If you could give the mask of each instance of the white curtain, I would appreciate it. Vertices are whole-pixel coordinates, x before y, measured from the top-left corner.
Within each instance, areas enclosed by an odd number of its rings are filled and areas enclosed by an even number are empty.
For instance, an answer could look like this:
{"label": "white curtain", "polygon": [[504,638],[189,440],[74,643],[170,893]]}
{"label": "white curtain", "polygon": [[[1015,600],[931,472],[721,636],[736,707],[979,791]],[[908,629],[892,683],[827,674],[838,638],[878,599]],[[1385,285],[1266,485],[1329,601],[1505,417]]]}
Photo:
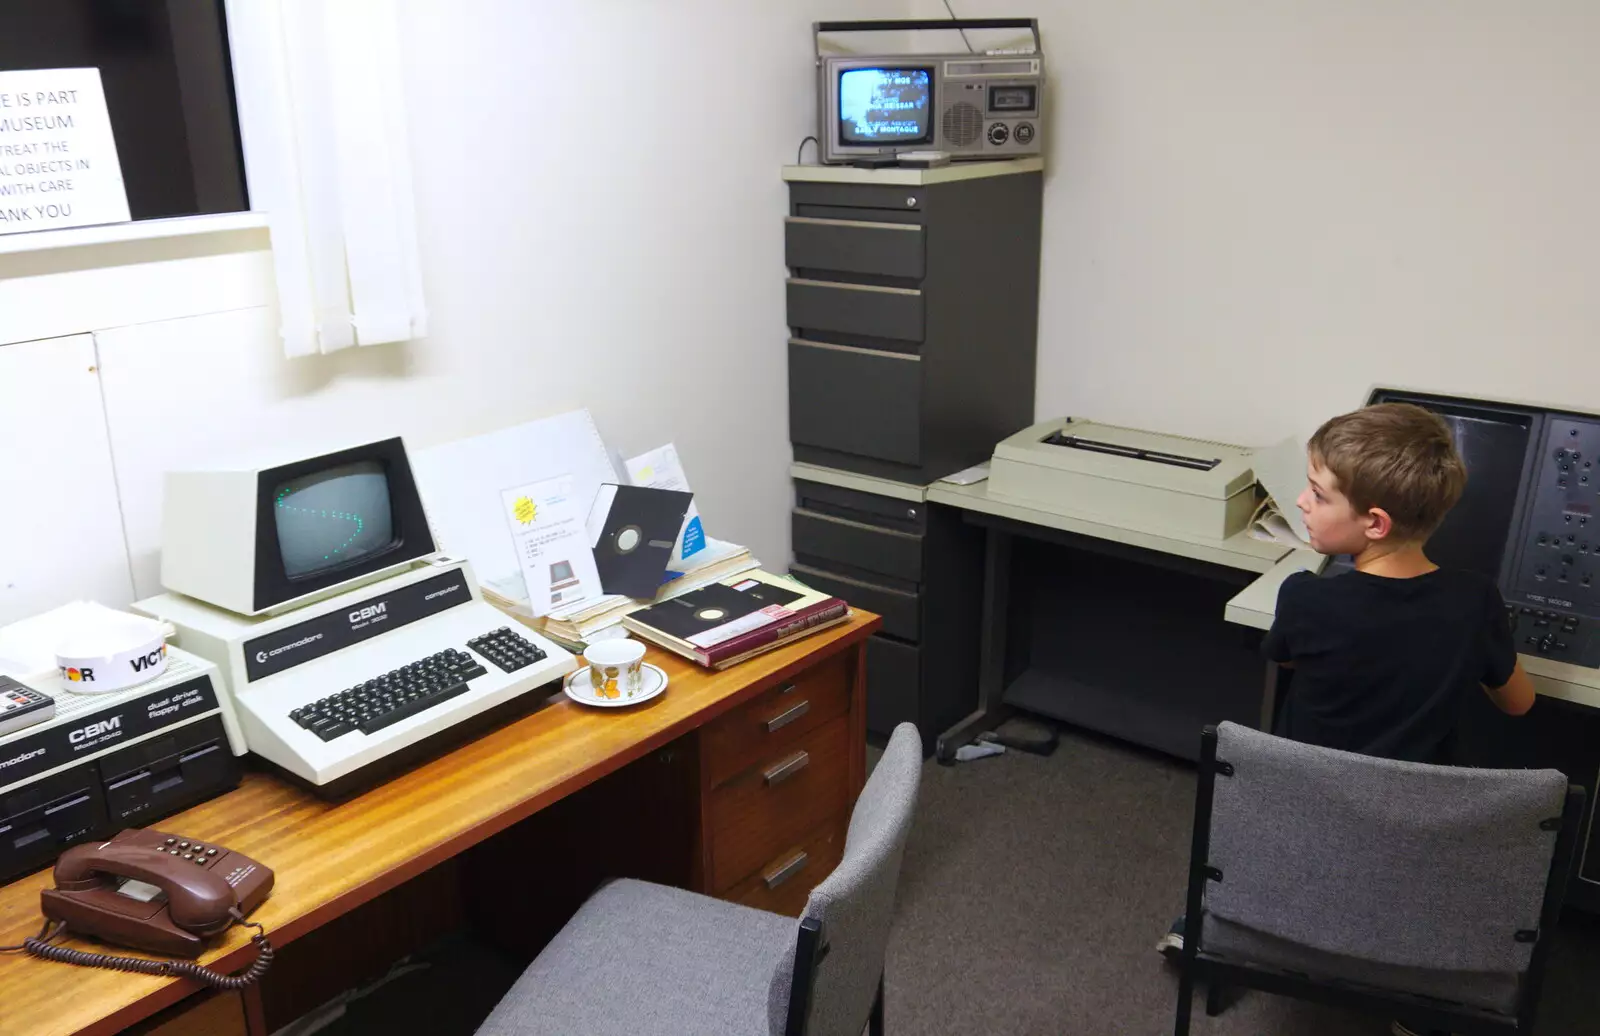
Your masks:
{"label": "white curtain", "polygon": [[240,126],[252,208],[269,216],[285,352],[292,357],[325,353],[352,346],[409,340],[426,334],[427,314],[421,285],[395,0],[230,0],[227,6]]}

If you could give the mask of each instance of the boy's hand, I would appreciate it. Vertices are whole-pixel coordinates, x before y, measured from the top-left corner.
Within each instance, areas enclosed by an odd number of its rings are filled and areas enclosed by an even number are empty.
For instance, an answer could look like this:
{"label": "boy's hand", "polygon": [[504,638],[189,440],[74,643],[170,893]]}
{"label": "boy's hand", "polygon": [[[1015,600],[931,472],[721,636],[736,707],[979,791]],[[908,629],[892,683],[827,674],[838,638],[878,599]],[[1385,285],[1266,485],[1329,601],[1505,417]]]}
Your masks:
{"label": "boy's hand", "polygon": [[1485,691],[1498,708],[1509,715],[1520,716],[1528,712],[1536,702],[1536,693],[1530,678],[1526,673],[1519,660],[1516,664],[1510,679],[1502,686],[1498,688],[1485,687]]}

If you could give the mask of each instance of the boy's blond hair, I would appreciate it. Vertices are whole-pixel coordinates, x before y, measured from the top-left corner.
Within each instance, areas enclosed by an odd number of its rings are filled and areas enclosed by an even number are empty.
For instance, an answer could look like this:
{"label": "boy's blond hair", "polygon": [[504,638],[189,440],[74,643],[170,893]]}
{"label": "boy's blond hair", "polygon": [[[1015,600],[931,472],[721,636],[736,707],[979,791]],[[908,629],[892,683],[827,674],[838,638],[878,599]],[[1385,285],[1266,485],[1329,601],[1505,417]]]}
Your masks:
{"label": "boy's blond hair", "polygon": [[1414,404],[1381,403],[1329,419],[1313,434],[1306,447],[1311,461],[1335,475],[1338,491],[1344,494],[1359,515],[1375,507],[1388,513],[1393,523],[1392,537],[1401,540],[1424,540],[1435,530],[1462,495],[1468,475],[1445,421],[1438,415]]}

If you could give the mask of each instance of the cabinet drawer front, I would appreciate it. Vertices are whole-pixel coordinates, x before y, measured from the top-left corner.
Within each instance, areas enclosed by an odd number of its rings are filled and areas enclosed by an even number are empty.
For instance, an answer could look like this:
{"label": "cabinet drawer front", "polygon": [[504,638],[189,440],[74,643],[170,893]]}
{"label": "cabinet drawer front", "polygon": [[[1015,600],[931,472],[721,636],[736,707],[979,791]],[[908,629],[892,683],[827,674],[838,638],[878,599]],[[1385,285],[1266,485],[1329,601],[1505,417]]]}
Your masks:
{"label": "cabinet drawer front", "polygon": [[725,898],[755,908],[795,917],[802,915],[811,890],[832,872],[842,858],[846,829],[845,817],[839,817],[828,822],[797,845],[785,849],[755,873],[729,890]]}
{"label": "cabinet drawer front", "polygon": [[849,806],[849,717],[838,717],[816,730],[790,748],[763,756],[757,764],[713,791],[710,798],[711,889],[720,895],[744,880],[828,819],[844,815]]}
{"label": "cabinet drawer front", "polygon": [[920,225],[790,216],[785,219],[786,264],[792,269],[847,272],[921,279],[924,271],[923,231]]}
{"label": "cabinet drawer front", "polygon": [[794,482],[796,507],[909,533],[923,533],[926,529],[926,505],[919,501],[901,499],[797,478]]}
{"label": "cabinet drawer front", "polygon": [[794,563],[791,567],[792,573],[808,585],[842,599],[854,606],[878,613],[884,619],[883,632],[892,636],[915,642],[919,638],[920,620],[920,595],[878,585]]}
{"label": "cabinet drawer front", "polygon": [[921,535],[894,531],[796,508],[792,513],[792,545],[795,553],[821,559],[838,561],[864,571],[881,573],[914,582],[921,580],[923,539]]}
{"label": "cabinet drawer front", "polygon": [[868,640],[866,652],[866,728],[874,734],[889,735],[900,722],[915,722],[926,739],[930,732],[922,730],[920,648],[875,635]]}
{"label": "cabinet drawer front", "polygon": [[814,730],[848,711],[853,672],[849,668],[855,652],[843,652],[772,688],[707,725],[702,732],[702,756],[712,787],[761,762],[792,752],[799,741]]}
{"label": "cabinet drawer front", "polygon": [[924,335],[923,293],[918,289],[896,288],[840,282],[790,278],[787,283],[788,324],[793,328],[819,330],[920,343]]}
{"label": "cabinet drawer front", "polygon": [[789,341],[789,400],[791,441],[805,445],[909,464],[921,463],[922,362],[917,356],[794,340]]}

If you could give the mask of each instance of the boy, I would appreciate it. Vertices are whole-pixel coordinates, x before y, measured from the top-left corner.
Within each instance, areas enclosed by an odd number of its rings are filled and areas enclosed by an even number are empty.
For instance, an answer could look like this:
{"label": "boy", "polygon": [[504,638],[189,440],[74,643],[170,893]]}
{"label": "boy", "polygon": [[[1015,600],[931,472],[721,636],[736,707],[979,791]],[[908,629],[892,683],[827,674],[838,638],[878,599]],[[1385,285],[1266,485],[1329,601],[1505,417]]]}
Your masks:
{"label": "boy", "polygon": [[1324,555],[1351,554],[1355,570],[1331,579],[1298,572],[1281,586],[1274,624],[1262,647],[1272,661],[1295,668],[1295,677],[1275,733],[1299,741],[1386,758],[1429,763],[1449,763],[1461,700],[1482,688],[1503,712],[1522,716],[1534,703],[1534,690],[1518,659],[1497,586],[1477,573],[1441,569],[1427,558],[1422,546],[1461,496],[1467,474],[1444,421],[1433,412],[1408,404],[1380,404],[1328,420],[1308,441],[1308,485],[1297,500],[1313,548]]}
{"label": "boy", "polygon": [[[1422,546],[1459,499],[1467,474],[1444,421],[1431,411],[1409,404],[1385,403],[1329,419],[1308,441],[1308,485],[1297,500],[1313,548],[1324,555],[1352,555],[1355,570],[1331,578],[1298,572],[1281,584],[1273,626],[1262,644],[1268,658],[1295,671],[1292,689],[1280,712],[1275,733],[1294,740],[1368,755],[1426,763],[1448,763],[1462,697],[1483,690],[1504,713],[1521,716],[1534,705],[1535,692],[1517,657],[1502,599],[1495,584],[1475,573],[1442,569],[1428,559]],[[1182,949],[1182,919],[1157,947],[1173,959]]]}

